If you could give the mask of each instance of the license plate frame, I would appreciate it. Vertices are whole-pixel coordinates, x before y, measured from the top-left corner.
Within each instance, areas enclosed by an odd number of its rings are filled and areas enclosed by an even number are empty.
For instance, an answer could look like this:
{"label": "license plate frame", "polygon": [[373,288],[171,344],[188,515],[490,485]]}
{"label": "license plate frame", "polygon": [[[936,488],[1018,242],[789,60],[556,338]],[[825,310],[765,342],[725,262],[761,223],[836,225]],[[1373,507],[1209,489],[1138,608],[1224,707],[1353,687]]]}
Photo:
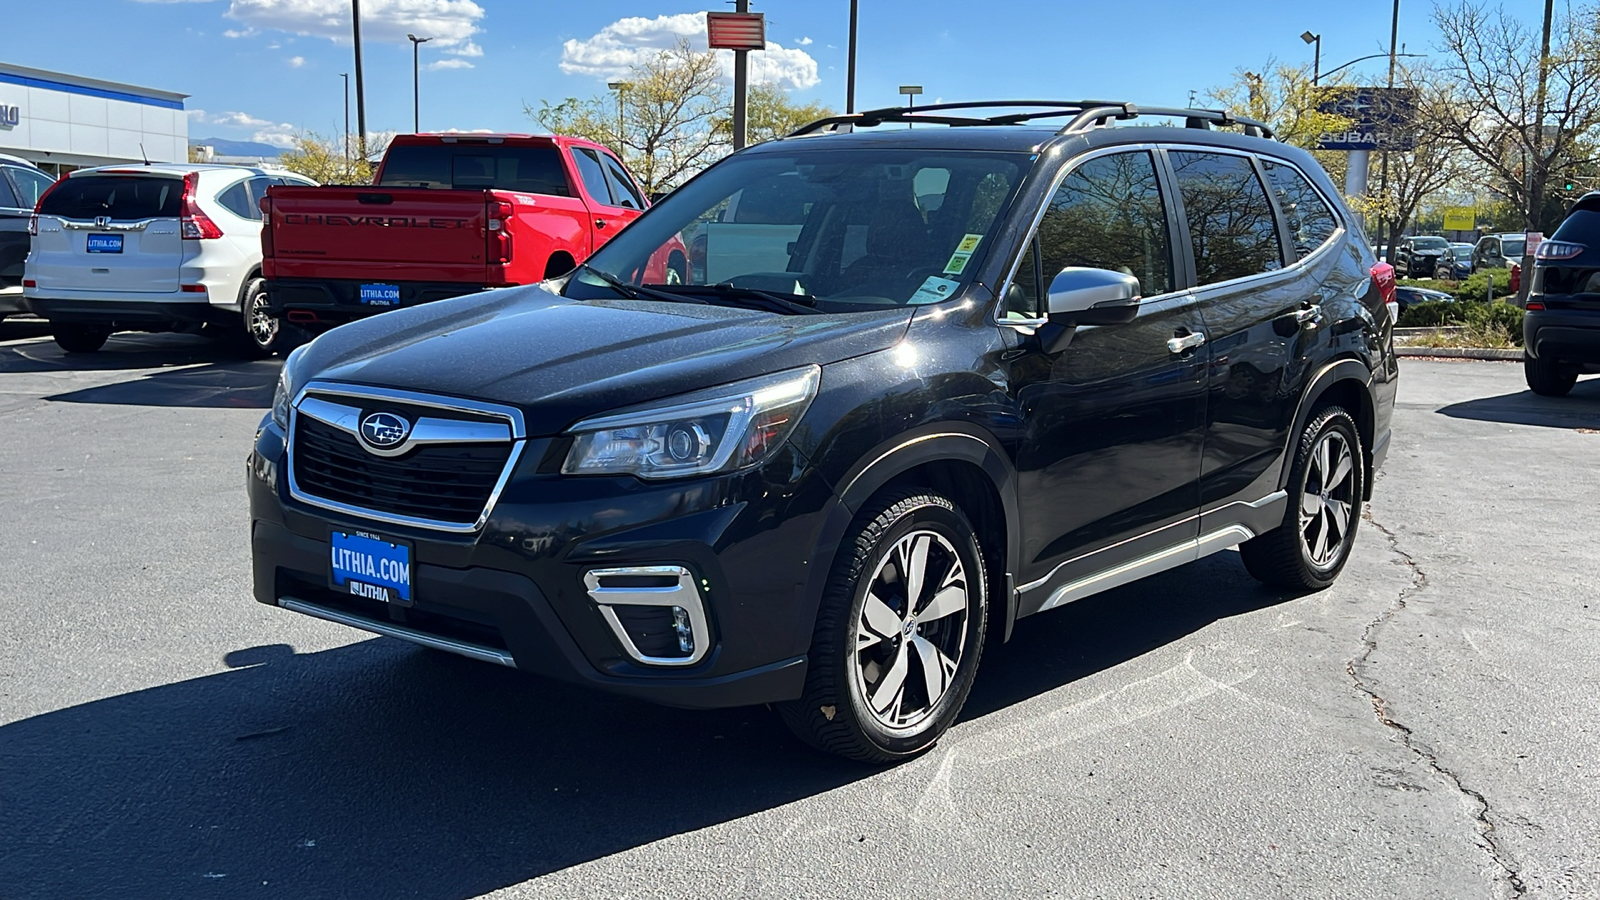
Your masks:
{"label": "license plate frame", "polygon": [[358,300],[362,305],[382,307],[395,307],[400,305],[400,288],[398,284],[380,283],[364,283],[359,285],[358,292]]}
{"label": "license plate frame", "polygon": [[411,542],[367,531],[331,528],[329,532],[329,547],[328,584],[331,590],[378,601],[394,606],[411,607],[415,601],[413,570],[414,564],[414,546]]}
{"label": "license plate frame", "polygon": [[121,254],[124,250],[124,234],[107,234],[89,233],[86,238],[86,252],[93,254]]}

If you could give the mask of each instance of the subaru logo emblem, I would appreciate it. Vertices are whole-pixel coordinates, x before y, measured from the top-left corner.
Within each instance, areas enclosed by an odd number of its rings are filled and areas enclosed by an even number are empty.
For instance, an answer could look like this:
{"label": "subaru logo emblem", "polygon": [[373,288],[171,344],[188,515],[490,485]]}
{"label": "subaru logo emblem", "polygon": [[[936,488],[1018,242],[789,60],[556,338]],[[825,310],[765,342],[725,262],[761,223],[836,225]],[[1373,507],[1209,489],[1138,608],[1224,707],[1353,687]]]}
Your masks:
{"label": "subaru logo emblem", "polygon": [[403,443],[411,432],[411,423],[397,414],[386,412],[375,412],[362,418],[359,427],[360,436],[363,442],[373,448],[383,450],[391,449]]}

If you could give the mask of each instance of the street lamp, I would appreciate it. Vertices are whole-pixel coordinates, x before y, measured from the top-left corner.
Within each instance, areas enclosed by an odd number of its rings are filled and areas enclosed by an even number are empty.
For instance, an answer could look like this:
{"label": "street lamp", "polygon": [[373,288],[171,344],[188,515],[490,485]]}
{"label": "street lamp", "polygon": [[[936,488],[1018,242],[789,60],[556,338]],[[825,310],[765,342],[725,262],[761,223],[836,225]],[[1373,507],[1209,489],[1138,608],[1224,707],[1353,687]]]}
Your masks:
{"label": "street lamp", "polygon": [[414,133],[420,131],[420,111],[419,70],[419,49],[421,43],[428,42],[432,38],[419,38],[413,34],[408,33],[407,37],[413,44],[414,58]]}
{"label": "street lamp", "polygon": [[[908,110],[914,110],[914,97],[923,94],[923,89],[921,85],[900,85],[898,93],[907,97],[907,104]],[[908,122],[908,127],[912,127]]]}
{"label": "street lamp", "polygon": [[[1386,52],[1362,56],[1322,73],[1331,76],[1343,70],[1356,63],[1377,58],[1386,58],[1391,55]],[[1397,53],[1393,55],[1397,58],[1403,58],[1410,57],[1417,58],[1426,57],[1427,54]]]}
{"label": "street lamp", "polygon": [[624,126],[624,92],[631,86],[630,82],[619,80],[608,81],[608,88],[617,93],[618,111],[618,150],[620,153]]}
{"label": "street lamp", "polygon": [[343,140],[344,170],[344,177],[348,180],[351,176],[349,106],[349,73],[340,73],[343,80],[344,122]]}
{"label": "street lamp", "polygon": [[1308,30],[1301,35],[1302,40],[1307,44],[1315,44],[1313,72],[1313,86],[1317,86],[1319,81],[1320,57],[1320,46],[1321,34],[1314,34]]}

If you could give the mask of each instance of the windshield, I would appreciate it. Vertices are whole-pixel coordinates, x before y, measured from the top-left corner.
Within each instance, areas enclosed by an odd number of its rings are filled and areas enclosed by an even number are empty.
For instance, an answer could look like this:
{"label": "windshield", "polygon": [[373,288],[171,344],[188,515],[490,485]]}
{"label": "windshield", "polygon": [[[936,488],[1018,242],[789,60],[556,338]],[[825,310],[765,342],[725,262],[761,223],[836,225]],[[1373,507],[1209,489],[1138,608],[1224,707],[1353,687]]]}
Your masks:
{"label": "windshield", "polygon": [[[798,149],[771,150],[731,157],[676,191],[596,252],[568,283],[565,294],[582,300],[617,295],[607,277],[632,285],[657,286],[688,295],[729,294],[729,288],[797,298],[816,310],[835,311],[935,303],[953,296],[974,275],[991,244],[991,235],[1031,161],[1026,154],[912,148]],[[685,252],[687,267],[661,263]]]}
{"label": "windshield", "polygon": [[1514,240],[1510,239],[1501,239],[1502,255],[1508,258],[1520,257],[1524,255],[1526,244],[1525,238],[1519,238]]}
{"label": "windshield", "polygon": [[1413,240],[1413,248],[1420,250],[1440,250],[1445,249],[1448,245],[1444,238],[1433,237],[1431,238],[1417,238]]}
{"label": "windshield", "polygon": [[1450,251],[1453,258],[1460,260],[1466,260],[1470,259],[1473,249],[1470,245],[1466,246],[1460,246],[1452,247]]}

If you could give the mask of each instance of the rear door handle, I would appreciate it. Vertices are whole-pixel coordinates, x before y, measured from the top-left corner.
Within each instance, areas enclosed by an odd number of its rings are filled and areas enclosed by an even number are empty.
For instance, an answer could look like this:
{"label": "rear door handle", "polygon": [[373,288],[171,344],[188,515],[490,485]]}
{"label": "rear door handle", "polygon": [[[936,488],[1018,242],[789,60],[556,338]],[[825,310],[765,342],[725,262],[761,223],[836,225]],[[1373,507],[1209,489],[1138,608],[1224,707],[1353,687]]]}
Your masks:
{"label": "rear door handle", "polygon": [[1167,347],[1172,354],[1181,354],[1201,346],[1207,341],[1204,332],[1192,332],[1187,334],[1176,336],[1167,341]]}
{"label": "rear door handle", "polygon": [[607,224],[605,220],[597,218],[594,223],[595,227],[598,229],[604,229]]}
{"label": "rear door handle", "polygon": [[1321,315],[1321,308],[1320,304],[1309,304],[1294,314],[1295,320],[1298,324],[1304,325],[1308,323],[1314,323]]}

